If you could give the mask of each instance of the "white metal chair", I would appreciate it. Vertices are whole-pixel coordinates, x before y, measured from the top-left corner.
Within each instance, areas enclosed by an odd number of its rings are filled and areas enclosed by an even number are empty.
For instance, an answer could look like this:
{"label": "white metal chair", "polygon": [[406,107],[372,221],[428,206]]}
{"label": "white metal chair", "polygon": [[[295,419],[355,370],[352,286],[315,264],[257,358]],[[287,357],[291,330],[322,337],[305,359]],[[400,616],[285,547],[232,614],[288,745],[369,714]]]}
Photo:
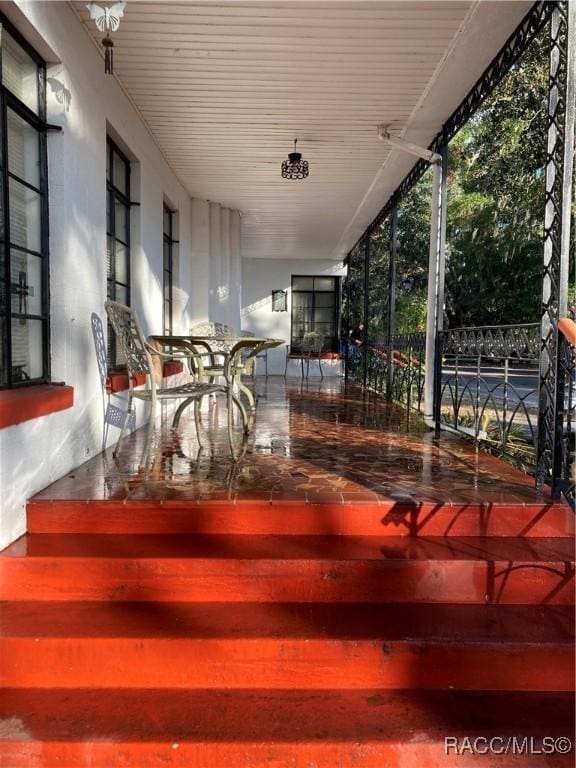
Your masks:
{"label": "white metal chair", "polygon": [[[189,330],[192,337],[212,337],[210,341],[202,346],[200,341],[193,341],[192,346],[199,357],[203,358],[201,366],[195,369],[201,379],[208,379],[211,383],[217,378],[225,375],[225,367],[227,363],[234,383],[247,397],[250,407],[255,408],[256,400],[254,393],[242,382],[242,375],[255,376],[256,360],[266,355],[266,376],[267,374],[267,350],[260,351],[254,355],[249,342],[250,338],[255,338],[255,334],[243,331],[238,335],[233,327],[222,323],[208,321],[194,326]],[[271,340],[269,347],[277,346],[275,341]],[[213,339],[221,336],[222,342]],[[191,365],[197,365],[196,361],[191,361]],[[242,339],[246,339],[247,344],[243,344]],[[262,344],[258,348],[262,350]]]}
{"label": "white metal chair", "polygon": [[[198,355],[204,359],[201,367],[202,377],[208,379],[213,382],[215,378],[224,376],[224,368],[227,356],[231,350],[231,344],[223,338],[222,342],[218,342],[210,341],[209,350],[207,344],[204,350],[195,345],[195,349]],[[207,321],[192,326],[190,330],[190,335],[200,337],[204,336],[209,337],[234,337],[236,334],[234,328],[223,323]],[[194,372],[199,373],[198,369],[194,367],[196,361],[190,360]]]}
{"label": "white metal chair", "polygon": [[323,372],[321,362],[321,354],[324,342],[324,336],[316,332],[307,332],[302,338],[300,345],[300,350],[296,352],[290,352],[290,346],[286,347],[286,360],[284,377],[286,378],[287,374],[288,364],[291,361],[300,361],[301,365],[301,375],[304,379],[304,361],[306,361],[306,379],[309,375],[310,360],[316,359],[319,365],[320,377],[323,378]]}
{"label": "white metal chair", "polygon": [[[255,357],[253,364],[252,374],[255,378],[257,371],[257,360],[264,360],[265,376],[268,377],[268,350],[266,349],[263,351],[258,353]],[[255,338],[256,334],[249,331],[244,331],[244,330],[240,332],[240,336],[246,338]]]}
{"label": "white metal chair", "polygon": [[[119,438],[113,453],[115,458],[121,446],[128,418],[132,410],[132,400],[137,399],[150,402],[151,406],[149,429],[149,438],[154,425],[157,401],[166,400],[181,400],[173,419],[172,427],[177,428],[182,414],[187,406],[194,402],[195,423],[199,438],[199,413],[201,399],[206,395],[217,393],[226,394],[228,401],[228,427],[231,448],[233,452],[232,433],[232,403],[236,404],[242,416],[244,434],[248,432],[248,427],[244,409],[228,383],[218,384],[194,381],[170,387],[158,386],[153,358],[162,362],[167,359],[174,359],[174,352],[163,353],[150,344],[145,338],[135,311],[131,308],[119,303],[108,300],[104,305],[111,324],[116,334],[116,341],[126,361],[129,385],[127,409],[123,421]],[[198,356],[193,350],[181,349],[175,354],[185,359],[192,359]],[[137,374],[144,374],[146,378],[144,385],[135,387]]]}

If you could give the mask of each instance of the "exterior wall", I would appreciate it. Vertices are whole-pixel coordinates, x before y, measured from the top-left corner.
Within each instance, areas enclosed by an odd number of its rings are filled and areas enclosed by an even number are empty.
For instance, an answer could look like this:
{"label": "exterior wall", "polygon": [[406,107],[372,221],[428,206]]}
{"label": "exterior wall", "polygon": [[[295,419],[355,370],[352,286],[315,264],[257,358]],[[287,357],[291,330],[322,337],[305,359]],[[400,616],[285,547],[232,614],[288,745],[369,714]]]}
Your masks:
{"label": "exterior wall", "polygon": [[[345,270],[340,262],[325,260],[302,260],[256,259],[244,258],[242,262],[242,328],[258,335],[284,339],[289,345],[291,324],[291,275],[345,275]],[[268,352],[268,360],[269,374],[285,374],[286,347],[282,346]],[[288,292],[286,312],[272,312],[271,293],[279,288]],[[336,361],[323,361],[322,366],[325,374],[337,375],[340,371],[341,365]],[[301,375],[295,363],[289,363],[288,375]],[[319,376],[317,365],[311,365],[310,375]]]}
{"label": "exterior wall", "polygon": [[[110,133],[132,159],[132,199],[140,203],[131,212],[132,305],[139,312],[145,333],[162,332],[162,207],[164,199],[177,211],[175,239],[179,241],[175,258],[174,331],[186,333],[192,323],[208,319],[209,231],[208,203],[192,200],[169,167],[147,129],[115,79],[104,74],[103,60],[68,4],[63,2],[2,3],[2,11],[47,61],[47,122],[61,126],[62,133],[48,133],[52,380],[75,387],[75,407],[0,430],[0,548],[25,532],[25,500],[117,440],[118,430],[111,422],[115,412],[125,406],[125,393],[107,396],[103,390],[92,331],[92,313],[100,318],[106,335],[104,303],[106,296],[106,133]],[[147,417],[146,408],[138,408],[136,424],[141,425]]]}

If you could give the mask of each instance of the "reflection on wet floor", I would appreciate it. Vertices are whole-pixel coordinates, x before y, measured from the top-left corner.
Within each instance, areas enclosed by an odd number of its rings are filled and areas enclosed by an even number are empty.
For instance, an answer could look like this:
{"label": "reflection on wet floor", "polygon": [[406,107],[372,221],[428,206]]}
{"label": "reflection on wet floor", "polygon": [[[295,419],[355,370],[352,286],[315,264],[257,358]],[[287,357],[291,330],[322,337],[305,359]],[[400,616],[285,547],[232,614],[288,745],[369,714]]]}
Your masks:
{"label": "reflection on wet floor", "polygon": [[259,501],[263,502],[304,501],[314,503],[399,502],[489,503],[493,502],[522,503],[539,501],[531,479],[490,455],[475,452],[474,447],[458,437],[443,434],[438,440],[415,413],[410,413],[373,395],[364,398],[357,386],[346,387],[342,379],[308,380],[259,377],[256,384],[259,400],[252,431],[244,446],[239,425],[236,437],[239,460],[232,460],[228,439],[225,403],[217,400],[203,405],[201,445],[196,437],[191,409],[182,419],[177,434],[169,428],[170,421],[166,413],[155,432],[146,466],[142,466],[147,430],[139,430],[126,440],[116,461],[109,450],[91,460],[38,495],[44,499],[114,499],[119,500],[174,499],[222,502]]}

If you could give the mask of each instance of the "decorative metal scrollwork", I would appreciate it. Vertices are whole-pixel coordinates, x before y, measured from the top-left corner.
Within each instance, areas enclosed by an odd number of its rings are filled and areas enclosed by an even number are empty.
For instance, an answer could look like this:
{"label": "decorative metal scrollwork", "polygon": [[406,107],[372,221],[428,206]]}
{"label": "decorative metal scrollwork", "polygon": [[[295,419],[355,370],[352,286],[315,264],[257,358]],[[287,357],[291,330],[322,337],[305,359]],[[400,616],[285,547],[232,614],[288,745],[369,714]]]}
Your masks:
{"label": "decorative metal scrollwork", "polygon": [[541,337],[537,483],[550,485],[554,497],[564,492],[563,468],[566,464],[567,432],[572,427],[565,408],[565,375],[562,370],[559,333],[556,325],[567,310],[567,297],[571,218],[574,191],[572,177],[574,158],[574,124],[576,120],[576,107],[573,96],[568,98],[570,77],[573,94],[575,73],[568,63],[569,49],[574,57],[576,43],[576,13],[574,3],[560,2],[554,4],[551,22],[551,34],[547,147],[546,162],[546,186],[544,236],[544,250]]}
{"label": "decorative metal scrollwork", "polygon": [[473,357],[480,356],[488,358],[513,358],[537,361],[539,353],[539,327],[536,323],[528,325],[518,325],[454,329],[442,333],[444,354],[459,355]]}
{"label": "decorative metal scrollwork", "polygon": [[436,420],[439,427],[454,430],[473,439],[479,445],[519,466],[527,472],[534,473],[536,457],[536,427],[538,411],[537,388],[538,384],[539,328],[538,324],[455,329],[440,332],[436,382]]}
{"label": "decorative metal scrollwork", "polygon": [[395,335],[389,339],[381,336],[368,345],[367,352],[367,387],[379,393],[387,392],[387,381],[389,365],[391,367],[391,390],[389,394],[392,400],[403,405],[408,409],[422,411],[424,386],[425,334],[416,332],[411,334]]}

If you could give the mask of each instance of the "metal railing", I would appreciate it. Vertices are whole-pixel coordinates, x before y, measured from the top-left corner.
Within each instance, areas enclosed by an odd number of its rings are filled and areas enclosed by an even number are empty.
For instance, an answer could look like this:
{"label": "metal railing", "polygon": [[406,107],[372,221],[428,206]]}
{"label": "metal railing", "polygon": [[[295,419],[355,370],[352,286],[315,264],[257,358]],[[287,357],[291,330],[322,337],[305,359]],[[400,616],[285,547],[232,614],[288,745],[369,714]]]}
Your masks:
{"label": "metal railing", "polygon": [[[539,324],[526,324],[452,329],[439,332],[435,370],[435,419],[437,428],[458,433],[473,440],[478,446],[508,461],[524,471],[534,475],[536,467],[536,447],[538,436],[540,328]],[[413,333],[390,337],[380,336],[361,346],[348,345],[347,374],[350,379],[409,409],[423,411],[426,333]],[[559,465],[547,483],[551,484],[554,495],[564,494],[573,508],[575,503],[576,351],[559,332],[558,395],[560,425],[557,432]]]}
{"label": "metal railing", "polygon": [[536,324],[451,329],[438,334],[435,392],[435,418],[438,427],[465,434],[479,444],[530,473],[535,471],[538,412],[538,388],[540,327]]}
{"label": "metal railing", "polygon": [[575,484],[576,458],[575,454],[576,432],[576,348],[571,345],[559,331],[558,383],[559,413],[560,428],[558,432],[558,442],[559,464],[556,480],[557,487],[552,489],[558,494],[564,495],[573,509],[576,507],[576,489]]}
{"label": "metal railing", "polygon": [[388,399],[400,403],[409,409],[420,410],[423,402],[424,384],[425,333],[412,333],[392,336],[389,340],[382,338],[369,345],[366,365],[367,371],[366,380],[367,386],[377,392],[385,393]]}

